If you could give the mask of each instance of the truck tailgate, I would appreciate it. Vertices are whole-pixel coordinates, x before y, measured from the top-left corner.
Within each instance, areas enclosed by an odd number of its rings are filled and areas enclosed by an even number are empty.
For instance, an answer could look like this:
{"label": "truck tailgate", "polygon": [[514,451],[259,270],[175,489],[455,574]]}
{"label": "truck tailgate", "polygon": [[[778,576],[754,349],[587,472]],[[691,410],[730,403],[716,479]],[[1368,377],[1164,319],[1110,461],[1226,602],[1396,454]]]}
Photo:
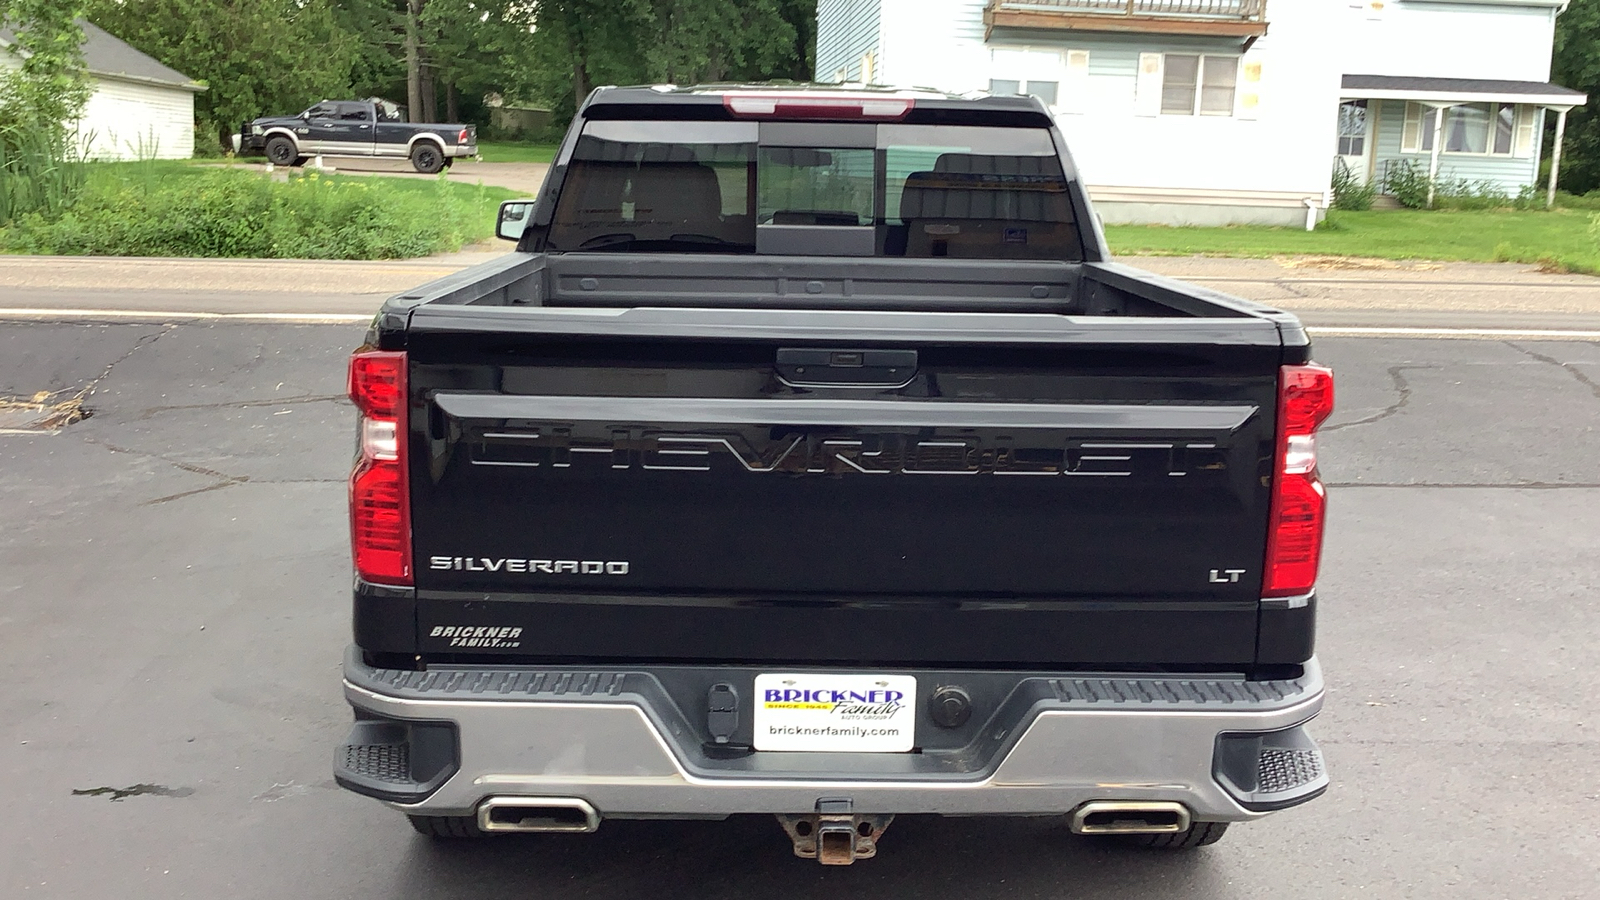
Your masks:
{"label": "truck tailgate", "polygon": [[1272,323],[1235,319],[1224,330],[1194,319],[1063,325],[1064,316],[974,316],[970,330],[934,329],[922,341],[909,337],[921,314],[895,314],[904,326],[818,340],[820,319],[784,329],[618,327],[627,314],[525,311],[517,329],[480,327],[459,309],[424,322],[426,307],[415,312],[410,335],[411,491],[420,648],[427,654],[670,661],[722,660],[897,664],[1247,665],[1252,661],[1268,513],[1277,371],[1282,353]]}

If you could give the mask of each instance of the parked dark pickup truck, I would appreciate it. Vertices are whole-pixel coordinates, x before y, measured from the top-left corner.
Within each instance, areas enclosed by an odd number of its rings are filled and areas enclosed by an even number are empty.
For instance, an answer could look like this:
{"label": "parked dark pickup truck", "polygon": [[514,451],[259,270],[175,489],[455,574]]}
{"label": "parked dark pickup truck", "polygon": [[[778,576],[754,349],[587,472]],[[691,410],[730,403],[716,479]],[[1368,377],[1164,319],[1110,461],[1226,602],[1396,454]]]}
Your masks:
{"label": "parked dark pickup truck", "polygon": [[350,366],[362,437],[351,485],[355,639],[343,668],[356,723],[335,764],[339,783],[407,813],[418,830],[434,836],[593,830],[605,819],[776,814],[799,855],[838,865],[871,855],[898,813],[1060,816],[1072,831],[1176,849],[1212,844],[1228,826],[1312,799],[1329,781],[1307,725],[1324,700],[1312,639],[1325,504],[1313,436],[1334,402],[1331,372],[1312,363],[1306,332],[1292,315],[1113,263],[1059,132],[1038,100],[889,91],[717,87],[600,89],[581,108],[537,201],[503,207],[500,228],[518,252],[388,300]]}
{"label": "parked dark pickup truck", "polygon": [[374,157],[408,159],[419,173],[433,174],[450,165],[456,158],[477,156],[476,126],[460,124],[420,124],[407,122],[402,108],[379,98],[357,101],[323,101],[295,116],[261,117],[242,124],[240,133],[233,137],[234,151],[241,155],[263,155],[275,165],[300,165],[310,156]]}

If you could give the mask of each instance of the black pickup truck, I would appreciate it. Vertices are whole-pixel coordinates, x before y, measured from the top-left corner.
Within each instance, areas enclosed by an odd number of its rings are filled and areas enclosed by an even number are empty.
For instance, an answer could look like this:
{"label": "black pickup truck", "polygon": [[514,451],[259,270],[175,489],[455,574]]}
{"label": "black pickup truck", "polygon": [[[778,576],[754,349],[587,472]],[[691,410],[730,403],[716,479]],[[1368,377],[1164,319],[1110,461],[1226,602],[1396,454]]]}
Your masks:
{"label": "black pickup truck", "polygon": [[604,819],[775,814],[799,855],[838,865],[872,855],[894,814],[1059,816],[1071,831],[1178,849],[1213,843],[1228,826],[1312,799],[1329,781],[1307,725],[1324,701],[1313,636],[1325,504],[1313,436],[1333,407],[1332,373],[1312,363],[1307,333],[1292,315],[1113,263],[1059,132],[1038,100],[896,91],[726,87],[598,89],[581,109],[536,200],[502,207],[500,229],[518,252],[387,300],[350,366],[361,439],[351,483],[355,632],[343,674],[356,725],[335,758],[338,783],[407,813],[418,831],[440,837],[595,830]]}
{"label": "black pickup truck", "polygon": [[451,165],[456,158],[477,156],[476,126],[461,124],[408,123],[403,108],[378,98],[356,101],[323,101],[296,115],[258,118],[241,124],[240,132],[233,136],[234,152],[242,156],[263,155],[275,165],[298,166],[314,155],[409,159],[418,173],[433,174]]}

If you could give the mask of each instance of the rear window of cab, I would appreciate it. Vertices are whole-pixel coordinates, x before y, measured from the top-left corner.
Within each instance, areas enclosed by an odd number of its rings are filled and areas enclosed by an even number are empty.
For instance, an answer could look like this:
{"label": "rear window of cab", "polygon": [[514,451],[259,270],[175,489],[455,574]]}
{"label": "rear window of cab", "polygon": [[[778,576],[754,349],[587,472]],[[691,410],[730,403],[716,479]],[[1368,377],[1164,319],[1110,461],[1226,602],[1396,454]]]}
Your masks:
{"label": "rear window of cab", "polygon": [[1083,245],[1060,160],[1049,129],[945,125],[642,121],[593,121],[586,123],[570,159],[544,249],[554,252],[619,252],[748,253],[922,258],[1083,260]]}

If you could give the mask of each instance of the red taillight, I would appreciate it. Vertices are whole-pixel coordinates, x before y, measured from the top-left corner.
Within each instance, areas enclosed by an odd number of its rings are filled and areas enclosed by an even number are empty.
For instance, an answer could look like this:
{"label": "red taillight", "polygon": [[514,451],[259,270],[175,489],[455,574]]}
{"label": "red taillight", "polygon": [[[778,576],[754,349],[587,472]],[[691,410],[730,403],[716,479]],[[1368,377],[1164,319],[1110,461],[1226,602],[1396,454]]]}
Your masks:
{"label": "red taillight", "polygon": [[349,370],[349,394],[359,411],[360,451],[350,482],[352,553],[357,574],[366,581],[394,585],[412,585],[409,496],[406,463],[407,406],[406,357],[403,352],[365,350],[352,354]]}
{"label": "red taillight", "polygon": [[746,118],[876,119],[897,120],[908,115],[915,105],[915,98],[889,95],[795,91],[791,92],[729,92],[724,95],[724,106],[733,116]]}
{"label": "red taillight", "polygon": [[458,133],[457,144],[466,144],[468,141],[468,129],[464,128]]}
{"label": "red taillight", "polygon": [[1326,495],[1317,470],[1315,431],[1334,409],[1334,379],[1330,369],[1314,365],[1281,366],[1278,400],[1276,469],[1274,473],[1263,591],[1263,596],[1280,597],[1309,593],[1314,586],[1320,560],[1326,508]]}

